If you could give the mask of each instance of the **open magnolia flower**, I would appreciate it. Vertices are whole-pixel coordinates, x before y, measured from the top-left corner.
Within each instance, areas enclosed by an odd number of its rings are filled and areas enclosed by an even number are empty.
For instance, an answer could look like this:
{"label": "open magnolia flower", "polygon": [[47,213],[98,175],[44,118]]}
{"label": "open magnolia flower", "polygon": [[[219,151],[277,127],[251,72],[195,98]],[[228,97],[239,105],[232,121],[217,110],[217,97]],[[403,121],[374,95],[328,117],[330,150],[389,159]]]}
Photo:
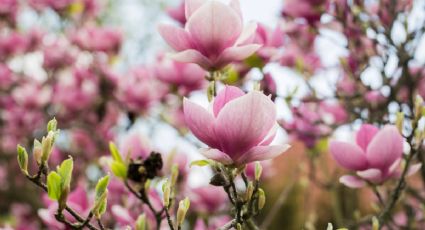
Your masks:
{"label": "open magnolia flower", "polygon": [[256,28],[256,24],[252,23],[244,29],[242,16],[238,0],[232,0],[228,5],[216,0],[185,0],[185,15],[187,21],[184,28],[163,24],[159,26],[159,32],[165,40],[177,53],[171,56],[177,61],[195,63],[207,70],[216,70],[221,68],[234,61],[239,61],[248,57],[262,46],[257,44],[252,44],[255,34]]}
{"label": "open magnolia flower", "polygon": [[276,131],[278,126],[276,120],[276,107],[270,98],[257,91],[253,91],[246,94],[237,87],[227,86],[221,90],[213,102],[213,111],[208,111],[202,107],[193,103],[186,99],[184,101],[184,114],[187,125],[195,136],[210,147],[201,151],[204,156],[227,165],[243,165],[255,161],[260,161],[273,158],[286,151],[290,145],[269,145],[275,137]]}
{"label": "open magnolia flower", "polygon": [[[400,164],[402,159],[403,149],[403,139],[396,127],[388,125],[384,127],[380,130],[376,127],[368,124],[364,124],[357,133],[356,140],[357,145],[349,143],[337,141],[330,142],[330,152],[338,164],[347,169],[357,171],[357,176],[345,175],[340,178],[340,182],[349,187],[356,188],[365,186],[367,181],[374,184],[380,184],[391,178],[396,178],[400,176]],[[421,167],[421,163],[411,166],[407,174],[410,175],[417,171]]]}

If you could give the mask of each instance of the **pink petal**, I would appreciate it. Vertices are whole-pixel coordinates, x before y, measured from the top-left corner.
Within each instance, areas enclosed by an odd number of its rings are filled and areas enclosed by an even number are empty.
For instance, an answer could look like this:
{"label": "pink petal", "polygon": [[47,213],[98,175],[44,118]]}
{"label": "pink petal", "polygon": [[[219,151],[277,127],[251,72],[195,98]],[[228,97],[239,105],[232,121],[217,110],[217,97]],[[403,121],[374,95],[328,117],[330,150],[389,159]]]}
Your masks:
{"label": "pink petal", "polygon": [[213,111],[215,116],[217,117],[217,116],[224,105],[230,101],[241,96],[245,95],[245,93],[237,87],[233,86],[225,86],[225,88],[218,93],[214,100],[213,107]]}
{"label": "pink petal", "polygon": [[340,177],[339,182],[347,186],[347,187],[354,188],[360,188],[365,186],[367,184],[364,181],[355,176],[347,175]]}
{"label": "pink petal", "polygon": [[225,48],[233,45],[242,30],[242,21],[238,14],[229,6],[219,1],[209,1],[196,10],[188,20],[186,25],[188,30],[190,33],[193,40],[202,51],[202,52],[208,56],[218,56]]}
{"label": "pink petal", "polygon": [[378,168],[384,170],[388,169],[396,160],[402,156],[403,150],[403,139],[399,132],[395,126],[386,126],[377,133],[369,144],[367,148],[366,154],[369,165],[374,168]]}
{"label": "pink petal", "polygon": [[246,26],[240,35],[235,43],[235,46],[241,45],[251,44],[255,37],[255,33],[257,29],[257,24],[252,22],[253,23],[249,23],[248,26]]}
{"label": "pink petal", "polygon": [[256,146],[251,149],[247,152],[245,153],[235,161],[236,164],[241,165],[256,161],[260,161],[267,160],[274,158],[285,152],[286,150],[290,148],[290,145],[273,145],[269,146]]}
{"label": "pink petal", "polygon": [[363,124],[358,132],[357,131],[356,140],[357,144],[366,152],[367,147],[372,139],[376,134],[379,130],[378,128],[372,125],[368,124]]}
{"label": "pink petal", "polygon": [[207,148],[209,149],[202,148],[204,149],[200,149],[200,153],[207,158],[210,159],[217,161],[223,164],[228,165],[233,163],[233,160],[226,154],[217,149]]}
{"label": "pink petal", "polygon": [[419,171],[422,166],[422,164],[420,163],[416,163],[418,164],[411,165],[407,172],[407,176],[410,176],[414,174],[418,171]]}
{"label": "pink petal", "polygon": [[275,123],[276,121],[276,107],[270,98],[261,93],[253,90],[252,92],[228,102],[222,109],[218,115],[215,126],[216,136],[219,137],[220,145],[222,151],[230,155],[234,159],[260,143],[266,136]]}
{"label": "pink petal", "polygon": [[260,144],[261,145],[269,145],[274,139],[276,135],[277,130],[279,126],[280,125],[276,122],[275,124],[264,139]]}
{"label": "pink petal", "polygon": [[134,222],[135,221],[128,210],[123,207],[119,205],[114,205],[111,207],[111,211],[114,217],[117,221],[119,223],[122,225],[132,225]]}
{"label": "pink petal", "polygon": [[241,7],[240,9],[240,4],[239,0],[231,0],[229,4],[230,7],[238,14],[242,21],[243,21],[242,16]]}
{"label": "pink petal", "polygon": [[357,175],[371,182],[376,183],[380,183],[382,180],[382,172],[378,169],[367,169],[369,170],[359,171],[358,170]]}
{"label": "pink petal", "polygon": [[195,11],[201,7],[205,2],[206,4],[206,0],[185,0],[185,13],[186,19],[189,19]]}
{"label": "pink petal", "polygon": [[219,57],[215,63],[216,66],[224,66],[234,61],[239,61],[243,60],[247,58],[256,52],[261,46],[262,45],[256,44],[249,44],[251,45],[247,45],[235,47],[230,47],[224,50]]}
{"label": "pink petal", "polygon": [[354,144],[337,141],[331,141],[330,146],[330,151],[333,157],[338,164],[345,168],[352,170],[363,170],[367,168],[367,162],[366,157],[364,153],[361,148]]}
{"label": "pink petal", "polygon": [[193,63],[197,64],[203,68],[205,69],[209,69],[211,66],[211,64],[209,60],[199,52],[196,50],[190,49],[178,53],[170,54],[169,53],[170,58],[174,59],[176,61],[189,63]]}
{"label": "pink petal", "polygon": [[217,143],[214,132],[214,117],[206,110],[202,107],[192,102],[185,98],[183,102],[183,107],[185,120],[188,127],[197,138],[209,146],[213,148],[217,146]]}
{"label": "pink petal", "polygon": [[180,51],[192,48],[192,43],[190,37],[190,35],[183,29],[175,26],[169,25],[161,24],[157,27],[159,32],[163,38],[174,50],[179,51]]}

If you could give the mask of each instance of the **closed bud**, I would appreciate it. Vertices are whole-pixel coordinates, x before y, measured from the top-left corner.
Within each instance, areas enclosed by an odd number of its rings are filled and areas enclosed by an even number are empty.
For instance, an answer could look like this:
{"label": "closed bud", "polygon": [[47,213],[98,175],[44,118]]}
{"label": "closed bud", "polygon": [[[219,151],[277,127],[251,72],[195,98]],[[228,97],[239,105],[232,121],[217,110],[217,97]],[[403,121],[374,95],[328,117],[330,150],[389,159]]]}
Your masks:
{"label": "closed bud", "polygon": [[20,168],[22,172],[26,175],[28,175],[28,154],[24,147],[23,147],[19,145],[17,147],[17,158],[19,165]]}
{"label": "closed bud", "polygon": [[174,164],[171,169],[171,184],[172,188],[176,183],[178,178],[179,173],[178,169],[178,165],[176,164]]}
{"label": "closed bud", "polygon": [[399,131],[401,135],[403,131],[404,119],[404,113],[402,112],[397,112],[396,117],[396,121],[395,123],[398,130],[399,130]]}
{"label": "closed bud", "polygon": [[70,187],[69,186],[65,186],[61,192],[58,202],[59,207],[57,208],[61,211],[65,209],[68,195],[70,191]]}
{"label": "closed bud", "polygon": [[237,223],[236,228],[238,230],[242,230],[242,225],[239,223]]}
{"label": "closed bud", "polygon": [[177,213],[176,222],[177,226],[181,226],[182,225],[185,218],[185,217],[190,205],[190,200],[186,197],[185,199],[180,201]]}
{"label": "closed bud", "polygon": [[425,133],[423,128],[418,128],[417,130],[416,128],[414,139],[415,137],[415,148],[418,149],[420,148],[420,146],[425,138]]}
{"label": "closed bud", "polygon": [[415,112],[414,116],[416,120],[419,120],[421,118],[424,105],[424,101],[422,97],[418,95],[416,96],[415,105],[415,109],[414,113]]}
{"label": "closed bud", "polygon": [[263,189],[259,188],[258,191],[258,208],[259,210],[263,209],[264,206],[266,201],[265,193]]}
{"label": "closed bud", "polygon": [[42,152],[42,144],[36,139],[34,140],[33,149],[33,154],[35,159],[37,163],[38,164],[40,165],[41,164]]}
{"label": "closed bud", "polygon": [[163,203],[166,208],[170,207],[169,206],[170,200],[170,196],[171,190],[170,185],[168,181],[168,179],[163,185],[162,189],[163,191]]}
{"label": "closed bud", "polygon": [[144,185],[144,189],[145,191],[149,191],[151,183],[151,180],[149,179],[147,179]]}
{"label": "closed bud", "polygon": [[136,221],[135,226],[135,230],[144,230],[148,229],[147,226],[146,218],[145,214],[140,214],[142,215],[139,215]]}
{"label": "closed bud", "polygon": [[57,120],[54,118],[48,122],[47,126],[47,130],[48,132],[53,131],[53,132],[57,130]]}
{"label": "closed bud", "polygon": [[372,230],[379,230],[380,228],[379,220],[375,217],[373,217],[372,220]]}
{"label": "closed bud", "polygon": [[41,162],[47,162],[50,156],[50,155],[52,148],[52,144],[53,134],[49,133],[50,134],[45,137],[43,137],[41,145],[42,145],[42,151]]}
{"label": "closed bud", "polygon": [[253,183],[250,181],[247,186],[245,194],[245,201],[247,201],[251,200],[254,188]]}
{"label": "closed bud", "polygon": [[262,164],[261,166],[260,162],[257,161],[255,164],[255,180],[258,181],[259,181],[262,174]]}

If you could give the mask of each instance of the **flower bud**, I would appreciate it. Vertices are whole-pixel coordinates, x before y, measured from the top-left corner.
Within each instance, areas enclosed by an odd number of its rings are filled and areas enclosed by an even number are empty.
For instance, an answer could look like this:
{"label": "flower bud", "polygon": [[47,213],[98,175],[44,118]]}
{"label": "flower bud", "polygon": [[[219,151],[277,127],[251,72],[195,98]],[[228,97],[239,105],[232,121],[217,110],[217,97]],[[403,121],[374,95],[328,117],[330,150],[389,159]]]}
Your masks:
{"label": "flower bud", "polygon": [[373,217],[372,220],[372,230],[379,230],[380,228],[379,220],[375,217]]}
{"label": "flower bud", "polygon": [[54,118],[48,122],[47,126],[47,130],[48,132],[53,131],[53,132],[57,130],[57,120]]}
{"label": "flower bud", "polygon": [[250,181],[247,186],[245,194],[245,201],[247,201],[251,200],[254,188],[253,183]]}
{"label": "flower bud", "polygon": [[142,215],[139,215],[136,221],[135,225],[135,229],[138,230],[144,230],[148,229],[147,226],[146,218],[145,214],[140,214]]}
{"label": "flower bud", "polygon": [[42,152],[42,144],[36,139],[34,140],[33,149],[33,154],[35,159],[37,163],[38,164],[40,165],[41,164]]}
{"label": "flower bud", "polygon": [[259,210],[263,209],[264,206],[266,201],[265,193],[263,189],[259,188],[258,191],[258,208]]}
{"label": "flower bud", "polygon": [[151,180],[149,179],[147,179],[144,185],[144,191],[149,191],[151,183]]}
{"label": "flower bud", "polygon": [[399,131],[401,135],[403,131],[404,119],[404,113],[402,112],[397,112],[396,117],[396,121],[395,123],[398,130],[399,130]]}
{"label": "flower bud", "polygon": [[20,168],[22,172],[26,175],[28,175],[28,154],[24,147],[23,147],[20,145],[18,145],[17,148],[17,157],[19,165]]}
{"label": "flower bud", "polygon": [[174,186],[176,184],[178,177],[179,173],[178,169],[178,165],[176,164],[174,164],[171,169],[171,186]]}
{"label": "flower bud", "polygon": [[168,181],[168,180],[163,184],[162,188],[163,192],[163,203],[166,208],[168,208],[170,201],[170,196],[171,190],[170,185]]}
{"label": "flower bud", "polygon": [[53,133],[49,133],[45,138],[44,136],[41,143],[42,147],[42,151],[41,162],[47,162],[49,158],[52,149],[52,145]]}
{"label": "flower bud", "polygon": [[255,180],[258,181],[259,181],[262,173],[262,164],[261,166],[260,162],[257,161],[255,164]]}
{"label": "flower bud", "polygon": [[176,222],[177,226],[181,226],[182,225],[185,218],[185,217],[190,205],[190,201],[189,198],[186,197],[185,199],[180,201],[177,213]]}
{"label": "flower bud", "polygon": [[414,114],[415,120],[419,120],[421,118],[424,105],[424,101],[422,97],[418,95],[416,96],[415,105],[414,104],[415,108]]}
{"label": "flower bud", "polygon": [[236,228],[238,230],[242,230],[242,225],[239,223],[237,223]]}

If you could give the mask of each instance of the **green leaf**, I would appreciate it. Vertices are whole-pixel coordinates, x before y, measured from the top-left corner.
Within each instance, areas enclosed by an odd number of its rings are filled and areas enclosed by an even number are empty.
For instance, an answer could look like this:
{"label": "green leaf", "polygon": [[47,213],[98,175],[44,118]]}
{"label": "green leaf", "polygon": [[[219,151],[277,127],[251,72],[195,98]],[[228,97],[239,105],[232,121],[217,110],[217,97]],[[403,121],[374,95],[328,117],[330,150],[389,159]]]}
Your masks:
{"label": "green leaf", "polygon": [[28,174],[28,154],[24,147],[23,147],[20,145],[18,145],[17,148],[17,158],[20,169],[26,174]]}
{"label": "green leaf", "polygon": [[47,126],[47,130],[48,132],[53,131],[53,132],[57,130],[57,120],[54,118],[48,122]]}
{"label": "green leaf", "polygon": [[57,173],[53,171],[49,173],[47,179],[47,184],[48,196],[53,200],[58,201],[61,195],[62,191],[61,180],[62,182],[61,176]]}
{"label": "green leaf", "polygon": [[211,161],[209,160],[196,160],[198,161],[193,161],[190,163],[190,167],[195,166],[199,166],[201,167],[206,166],[211,164]]}
{"label": "green leaf", "polygon": [[109,175],[102,177],[98,182],[95,189],[96,193],[96,199],[99,199],[105,192],[107,188],[109,181]]}
{"label": "green leaf", "polygon": [[73,160],[71,157],[68,159],[63,161],[59,167],[58,167],[57,171],[59,174],[62,180],[62,189],[63,189],[70,186],[71,178],[72,178],[73,164]]}
{"label": "green leaf", "polygon": [[122,163],[124,163],[120,154],[116,146],[113,142],[110,142],[109,145],[109,147],[112,157],[114,160],[115,161]]}
{"label": "green leaf", "polygon": [[116,176],[120,178],[125,179],[127,176],[127,167],[122,163],[118,161],[113,161],[110,166],[112,173]]}

